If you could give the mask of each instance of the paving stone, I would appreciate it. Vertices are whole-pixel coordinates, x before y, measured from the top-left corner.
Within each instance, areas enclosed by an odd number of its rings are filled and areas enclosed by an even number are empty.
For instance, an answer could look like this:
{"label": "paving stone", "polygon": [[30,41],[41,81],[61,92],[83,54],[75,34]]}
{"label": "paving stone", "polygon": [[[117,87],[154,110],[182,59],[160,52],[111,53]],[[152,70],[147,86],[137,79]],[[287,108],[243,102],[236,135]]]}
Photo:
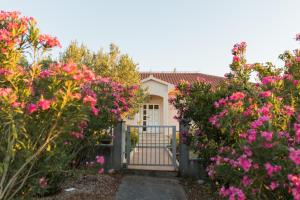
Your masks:
{"label": "paving stone", "polygon": [[118,189],[116,196],[116,200],[186,200],[186,196],[184,190],[177,179],[173,178],[166,178],[154,177],[144,176],[126,175],[122,180],[121,184]]}

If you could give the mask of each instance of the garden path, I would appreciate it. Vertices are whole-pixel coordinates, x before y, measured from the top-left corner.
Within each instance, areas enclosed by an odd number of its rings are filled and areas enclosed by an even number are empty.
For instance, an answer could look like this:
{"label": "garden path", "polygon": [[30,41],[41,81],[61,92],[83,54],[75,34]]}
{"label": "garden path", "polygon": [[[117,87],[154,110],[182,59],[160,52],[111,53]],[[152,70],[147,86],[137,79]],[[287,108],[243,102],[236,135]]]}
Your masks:
{"label": "garden path", "polygon": [[180,184],[178,180],[174,178],[170,178],[152,177],[146,176],[126,175],[122,180],[121,184],[118,189],[116,196],[116,200],[186,200],[186,195],[183,188]]}

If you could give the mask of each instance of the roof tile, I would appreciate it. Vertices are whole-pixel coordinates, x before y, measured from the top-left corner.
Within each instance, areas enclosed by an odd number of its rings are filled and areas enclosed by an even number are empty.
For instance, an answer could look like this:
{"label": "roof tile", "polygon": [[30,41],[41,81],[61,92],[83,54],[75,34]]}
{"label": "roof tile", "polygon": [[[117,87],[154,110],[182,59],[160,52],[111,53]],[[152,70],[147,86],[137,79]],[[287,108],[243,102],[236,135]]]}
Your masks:
{"label": "roof tile", "polygon": [[210,85],[215,86],[225,79],[222,77],[204,74],[200,73],[178,72],[140,72],[141,78],[141,80],[148,78],[151,75],[156,78],[175,85],[179,83],[183,80],[190,82],[188,83],[193,83],[199,81],[197,80],[202,80],[206,82],[212,84]]}

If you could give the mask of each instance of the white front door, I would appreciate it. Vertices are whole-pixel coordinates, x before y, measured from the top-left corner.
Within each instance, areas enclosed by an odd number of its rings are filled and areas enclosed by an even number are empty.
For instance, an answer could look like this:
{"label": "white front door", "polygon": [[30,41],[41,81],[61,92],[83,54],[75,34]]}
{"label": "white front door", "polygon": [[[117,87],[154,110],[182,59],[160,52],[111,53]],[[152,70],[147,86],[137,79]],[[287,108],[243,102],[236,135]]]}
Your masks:
{"label": "white front door", "polygon": [[[159,126],[160,124],[160,109],[159,105],[155,104],[146,104],[144,105],[143,106],[143,116],[142,114],[143,120],[143,126]],[[150,132],[151,132],[155,130],[153,128],[149,128]],[[143,130],[145,131],[146,129],[144,128]]]}

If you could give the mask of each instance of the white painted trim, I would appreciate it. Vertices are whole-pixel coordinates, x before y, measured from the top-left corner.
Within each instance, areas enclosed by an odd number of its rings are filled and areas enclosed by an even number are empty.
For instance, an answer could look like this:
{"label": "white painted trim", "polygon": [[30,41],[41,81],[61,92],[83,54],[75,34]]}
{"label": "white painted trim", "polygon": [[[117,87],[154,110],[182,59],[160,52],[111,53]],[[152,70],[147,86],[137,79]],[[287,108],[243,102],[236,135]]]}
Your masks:
{"label": "white painted trim", "polygon": [[156,78],[152,75],[150,75],[150,76],[140,81],[143,83],[148,81],[151,80],[155,81],[168,86],[168,88],[174,85],[160,79]]}

